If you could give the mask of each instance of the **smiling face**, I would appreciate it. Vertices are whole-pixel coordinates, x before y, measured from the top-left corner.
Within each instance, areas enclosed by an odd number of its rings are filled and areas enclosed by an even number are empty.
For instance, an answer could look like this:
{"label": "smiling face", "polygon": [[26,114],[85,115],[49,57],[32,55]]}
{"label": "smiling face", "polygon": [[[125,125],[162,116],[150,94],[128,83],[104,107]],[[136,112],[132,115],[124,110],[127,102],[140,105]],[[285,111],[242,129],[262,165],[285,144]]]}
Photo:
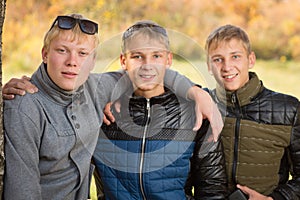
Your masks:
{"label": "smiling face", "polygon": [[256,58],[254,52],[249,53],[245,48],[242,41],[238,39],[232,38],[233,39],[220,41],[216,44],[211,46],[208,50],[208,69],[213,75],[219,85],[223,86],[226,90],[233,91],[237,90],[245,85],[249,80],[249,70],[254,66]]}
{"label": "smiling face", "polygon": [[148,98],[162,94],[164,91],[163,81],[164,81],[165,70],[171,66],[172,60],[172,55],[166,48],[165,44],[158,40],[142,34],[137,34],[131,42],[127,44],[126,50],[126,54],[121,54],[120,59],[121,64],[123,69],[127,71],[132,83],[135,90],[135,94],[141,96]]}
{"label": "smiling face", "polygon": [[90,72],[93,68],[95,63],[95,41],[94,37],[86,34],[77,37],[73,37],[74,33],[70,30],[61,30],[59,34],[54,38],[51,41],[48,47],[44,47],[42,51],[43,60],[47,65],[47,71],[49,76],[54,83],[59,87],[67,91],[75,90],[86,81],[88,77]]}

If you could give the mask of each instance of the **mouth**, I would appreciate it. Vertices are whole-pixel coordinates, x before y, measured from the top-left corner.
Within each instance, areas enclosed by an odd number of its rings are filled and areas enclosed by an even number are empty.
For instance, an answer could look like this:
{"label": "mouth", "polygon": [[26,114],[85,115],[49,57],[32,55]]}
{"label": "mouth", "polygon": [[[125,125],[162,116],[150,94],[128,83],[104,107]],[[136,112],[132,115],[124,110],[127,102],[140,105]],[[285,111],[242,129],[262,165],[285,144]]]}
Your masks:
{"label": "mouth", "polygon": [[237,76],[238,76],[237,72],[236,74],[226,75],[222,77],[225,79],[232,79],[236,77]]}
{"label": "mouth", "polygon": [[73,78],[77,76],[78,74],[74,72],[62,72],[63,76],[67,77],[68,78]]}
{"label": "mouth", "polygon": [[140,75],[140,77],[144,80],[151,80],[156,76],[154,75]]}

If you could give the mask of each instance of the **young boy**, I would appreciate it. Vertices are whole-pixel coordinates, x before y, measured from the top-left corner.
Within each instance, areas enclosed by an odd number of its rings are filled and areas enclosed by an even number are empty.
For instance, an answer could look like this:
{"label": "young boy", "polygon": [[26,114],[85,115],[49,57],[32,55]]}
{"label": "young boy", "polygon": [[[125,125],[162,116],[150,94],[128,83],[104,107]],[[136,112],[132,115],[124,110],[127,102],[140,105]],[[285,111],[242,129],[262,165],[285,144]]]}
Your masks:
{"label": "young boy", "polygon": [[103,184],[105,199],[115,200],[130,199],[187,199],[185,192],[185,185],[190,171],[191,179],[194,188],[194,196],[188,198],[201,199],[225,199],[227,193],[225,167],[223,152],[220,141],[208,143],[209,133],[208,129],[209,123],[205,120],[199,132],[194,132],[192,128],[195,120],[194,105],[193,103],[177,96],[162,83],[167,69],[172,65],[172,53],[170,52],[168,35],[165,29],[152,21],[142,21],[134,24],[123,33],[122,42],[122,52],[120,56],[121,65],[131,80],[132,86],[120,99],[121,109],[120,114],[113,110],[116,121],[110,126],[103,125],[93,158],[100,179],[96,179],[97,186]]}
{"label": "young boy", "polygon": [[98,34],[98,25],[78,14],[58,16],[45,36],[42,51],[43,62],[32,76],[31,80],[39,89],[39,93],[18,96],[13,100],[5,102],[4,110],[5,144],[5,158],[4,199],[87,199],[91,172],[90,167],[90,158],[95,146],[100,124],[99,114],[95,109],[94,98],[88,90],[95,88],[89,75],[94,66],[96,58],[96,49],[99,43]]}
{"label": "young boy", "polygon": [[[294,200],[300,198],[300,117],[299,100],[294,97],[269,90],[263,84],[255,72],[249,72],[249,69],[253,68],[256,60],[255,55],[251,48],[249,39],[247,35],[241,28],[231,25],[226,25],[218,28],[209,35],[206,44],[207,59],[208,69],[217,81],[217,87],[210,93],[217,103],[222,114],[225,118],[224,127],[221,134],[225,152],[226,168],[229,181],[229,188],[232,193],[238,186],[251,200],[268,199],[287,199]],[[291,179],[288,178],[291,173]]]}

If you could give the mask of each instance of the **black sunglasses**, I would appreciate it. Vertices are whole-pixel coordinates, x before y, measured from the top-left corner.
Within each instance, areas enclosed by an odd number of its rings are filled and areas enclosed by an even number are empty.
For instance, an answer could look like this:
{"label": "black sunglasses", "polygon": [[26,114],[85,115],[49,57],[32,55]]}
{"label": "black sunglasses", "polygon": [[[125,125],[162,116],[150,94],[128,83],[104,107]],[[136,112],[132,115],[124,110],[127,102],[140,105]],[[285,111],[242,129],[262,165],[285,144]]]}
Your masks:
{"label": "black sunglasses", "polygon": [[146,23],[142,23],[140,24],[136,24],[130,27],[123,33],[122,40],[124,40],[128,38],[130,36],[136,31],[139,29],[144,28],[150,28],[155,31],[162,34],[163,35],[167,37],[167,33],[165,29],[164,28],[160,26],[155,24]]}
{"label": "black sunglasses", "polygon": [[98,33],[98,24],[92,21],[85,19],[79,19],[69,16],[57,16],[50,29],[51,30],[57,22],[58,27],[62,29],[68,30],[71,29],[78,23],[80,28],[82,32],[87,34],[92,35],[96,33]]}

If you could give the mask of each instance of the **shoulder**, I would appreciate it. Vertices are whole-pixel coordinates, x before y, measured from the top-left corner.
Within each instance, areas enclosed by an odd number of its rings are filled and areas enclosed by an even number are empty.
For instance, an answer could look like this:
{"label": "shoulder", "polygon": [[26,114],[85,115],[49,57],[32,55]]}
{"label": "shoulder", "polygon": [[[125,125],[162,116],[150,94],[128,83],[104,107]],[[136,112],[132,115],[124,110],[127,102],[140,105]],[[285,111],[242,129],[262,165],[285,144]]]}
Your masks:
{"label": "shoulder", "polygon": [[4,103],[4,109],[3,111],[4,117],[10,118],[14,118],[16,117],[21,118],[21,116],[26,116],[31,119],[34,120],[39,120],[40,116],[40,113],[43,112],[42,105],[43,104],[39,92],[38,93],[32,94],[26,94],[23,96],[16,96],[15,99],[11,100],[5,100]]}
{"label": "shoulder", "polygon": [[102,79],[113,80],[118,80],[126,73],[122,70],[118,71],[116,71],[101,73],[91,73],[89,76],[88,80],[91,81],[98,81]]}
{"label": "shoulder", "polygon": [[280,93],[282,92],[277,92],[273,90],[266,88],[264,88],[264,89],[258,97],[258,99],[260,99],[262,98],[272,102],[277,105],[280,106],[280,105],[285,106],[298,107],[299,105],[299,99],[294,96],[288,94]]}
{"label": "shoulder", "polygon": [[[119,80],[122,80],[123,82],[129,80],[127,76],[124,76],[124,74],[127,74],[123,71],[114,71],[114,72],[96,73],[91,73],[86,83],[91,87],[93,88],[98,87],[107,87],[111,88],[117,84]],[[126,77],[126,78],[124,81],[123,79]]]}
{"label": "shoulder", "polygon": [[31,94],[27,93],[23,96],[16,95],[14,99],[10,100],[4,100],[4,109],[24,109],[28,108],[28,110],[32,109],[33,106],[34,108],[37,102],[36,101],[38,95],[37,94]]}

